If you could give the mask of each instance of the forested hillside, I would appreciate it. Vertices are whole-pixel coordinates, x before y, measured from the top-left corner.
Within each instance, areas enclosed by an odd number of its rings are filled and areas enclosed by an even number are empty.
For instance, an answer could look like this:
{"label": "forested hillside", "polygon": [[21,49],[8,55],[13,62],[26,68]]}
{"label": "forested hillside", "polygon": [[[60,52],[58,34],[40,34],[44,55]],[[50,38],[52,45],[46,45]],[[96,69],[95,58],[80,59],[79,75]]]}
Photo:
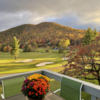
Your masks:
{"label": "forested hillside", "polygon": [[36,25],[28,24],[26,24],[12,28],[2,32],[0,32],[0,43],[2,44],[11,45],[13,38],[13,36],[16,36],[20,41],[20,43],[23,47],[23,45],[28,44],[34,45],[34,43],[38,45],[39,46],[45,46],[49,45],[52,46],[56,46],[58,42],[60,39],[64,39],[67,38],[71,40],[71,44],[75,43],[76,40],[77,42],[81,40],[80,39],[83,37],[84,33],[84,30],[73,29],[73,28],[65,26],[51,22],[43,22],[45,23],[41,23]]}

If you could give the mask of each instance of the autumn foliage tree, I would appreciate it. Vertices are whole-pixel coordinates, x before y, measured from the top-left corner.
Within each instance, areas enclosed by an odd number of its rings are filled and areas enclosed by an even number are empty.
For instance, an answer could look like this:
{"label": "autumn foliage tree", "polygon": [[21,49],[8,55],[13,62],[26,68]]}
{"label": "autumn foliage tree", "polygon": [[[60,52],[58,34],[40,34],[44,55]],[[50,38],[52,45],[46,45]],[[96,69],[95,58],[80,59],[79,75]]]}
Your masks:
{"label": "autumn foliage tree", "polygon": [[34,51],[34,49],[30,44],[26,44],[23,50],[25,52],[30,52]]}
{"label": "autumn foliage tree", "polygon": [[16,60],[20,52],[20,48],[18,47],[20,47],[19,40],[15,37],[13,37],[13,43],[11,53],[14,57]]}
{"label": "autumn foliage tree", "polygon": [[8,46],[4,46],[3,51],[4,52],[11,52],[12,48],[11,46],[7,45]]}
{"label": "autumn foliage tree", "polygon": [[65,66],[64,64],[65,69],[64,69],[63,73],[74,77],[87,79],[88,80],[97,80],[99,85],[100,85],[100,37],[98,37],[92,44],[81,46],[71,48],[71,50],[68,56],[68,62]]}
{"label": "autumn foliage tree", "polygon": [[70,44],[70,40],[68,39],[62,39],[60,40],[58,46],[59,44],[59,53],[63,53],[63,52]]}

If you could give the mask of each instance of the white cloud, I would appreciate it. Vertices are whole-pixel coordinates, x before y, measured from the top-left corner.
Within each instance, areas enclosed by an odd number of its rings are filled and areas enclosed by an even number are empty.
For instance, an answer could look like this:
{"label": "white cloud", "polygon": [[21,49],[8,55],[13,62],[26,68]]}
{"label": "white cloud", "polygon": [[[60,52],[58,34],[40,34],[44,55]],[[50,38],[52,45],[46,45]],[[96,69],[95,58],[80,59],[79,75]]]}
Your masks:
{"label": "white cloud", "polygon": [[[70,19],[70,21],[66,20],[70,23],[74,24],[75,21],[78,17],[77,23],[85,25],[85,24],[89,24],[90,25],[91,23],[97,26],[95,27],[98,27],[100,22],[100,0],[0,0],[0,30],[5,29],[18,25],[26,23],[31,23],[36,24],[40,22],[49,20],[49,21],[53,19],[54,20],[58,19],[56,18],[61,18],[63,16],[68,16],[70,15],[73,21],[73,23]],[[73,15],[77,16],[74,19]],[[66,24],[67,22],[63,23]]]}

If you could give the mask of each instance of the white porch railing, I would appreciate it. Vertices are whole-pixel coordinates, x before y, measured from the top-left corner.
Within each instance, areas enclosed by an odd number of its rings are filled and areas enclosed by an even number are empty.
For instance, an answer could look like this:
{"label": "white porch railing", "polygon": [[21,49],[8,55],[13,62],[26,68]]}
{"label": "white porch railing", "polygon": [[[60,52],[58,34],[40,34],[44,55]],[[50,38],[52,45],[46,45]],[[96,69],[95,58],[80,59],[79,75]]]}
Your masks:
{"label": "white porch railing", "polygon": [[0,77],[0,85],[2,82],[2,80],[9,79],[21,76],[23,76],[27,77],[27,76],[32,74],[35,73],[40,73],[47,76],[51,78],[54,78],[56,80],[61,81],[62,77],[63,77],[74,80],[78,82],[81,82],[83,85],[82,91],[83,91],[91,95],[91,100],[100,100],[100,86],[92,84],[93,83],[90,83],[77,79],[64,75],[54,72],[46,70],[37,70],[39,71],[34,71],[28,72],[17,74],[11,75],[4,77]]}

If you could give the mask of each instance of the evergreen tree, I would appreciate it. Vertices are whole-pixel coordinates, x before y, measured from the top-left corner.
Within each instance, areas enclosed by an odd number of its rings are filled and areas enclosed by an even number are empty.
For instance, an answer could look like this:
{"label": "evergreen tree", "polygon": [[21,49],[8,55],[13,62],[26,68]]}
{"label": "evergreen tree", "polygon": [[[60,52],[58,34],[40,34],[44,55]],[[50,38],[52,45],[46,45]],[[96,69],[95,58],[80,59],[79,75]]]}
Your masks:
{"label": "evergreen tree", "polygon": [[15,37],[13,37],[13,43],[11,53],[14,57],[16,60],[20,52],[20,48],[18,47],[20,47],[19,40]]}
{"label": "evergreen tree", "polygon": [[94,29],[94,35],[93,33],[94,36],[94,40],[98,35],[98,31],[97,33],[96,29]]}
{"label": "evergreen tree", "polygon": [[90,28],[88,28],[85,35],[83,39],[83,43],[84,45],[88,45],[96,38],[97,34],[96,28],[94,31]]}
{"label": "evergreen tree", "polygon": [[32,47],[37,48],[38,48],[38,46],[36,42],[34,41],[31,43]]}

